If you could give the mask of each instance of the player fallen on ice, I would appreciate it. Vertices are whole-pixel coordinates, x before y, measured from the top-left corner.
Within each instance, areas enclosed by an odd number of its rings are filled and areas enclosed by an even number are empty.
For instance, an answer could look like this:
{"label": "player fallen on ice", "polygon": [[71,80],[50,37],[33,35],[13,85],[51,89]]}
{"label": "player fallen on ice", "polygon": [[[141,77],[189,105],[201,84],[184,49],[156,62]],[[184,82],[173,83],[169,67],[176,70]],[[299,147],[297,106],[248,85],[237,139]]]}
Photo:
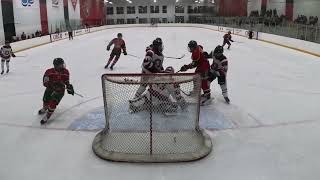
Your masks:
{"label": "player fallen on ice", "polygon": [[109,43],[107,47],[107,51],[109,51],[112,45],[114,45],[113,49],[110,55],[110,57],[108,61],[106,66],[105,67],[106,70],[111,63],[110,69],[113,70],[114,66],[117,62],[119,59],[121,55],[121,51],[123,51],[123,54],[126,55],[127,55],[125,42],[122,38],[122,34],[120,33],[118,33],[117,36],[117,38],[115,38]]}
{"label": "player fallen on ice", "polygon": [[66,69],[64,61],[62,58],[55,58],[53,62],[54,68],[47,69],[43,77],[43,84],[46,88],[43,98],[43,105],[42,109],[39,110],[39,115],[45,114],[45,115],[41,121],[41,124],[45,124],[50,118],[54,112],[57,106],[60,102],[65,94],[65,90],[67,90],[68,94],[74,95],[74,89],[72,85],[69,81],[69,71]]}
{"label": "player fallen on ice", "polygon": [[[172,113],[177,112],[179,106],[183,110],[185,110],[187,106],[186,102],[184,98],[181,94],[180,85],[173,83],[169,83],[165,84],[152,84],[146,92],[138,98],[129,101],[129,108],[131,112],[138,112],[152,108],[152,111],[163,113]],[[153,79],[153,83],[157,81],[162,82],[170,81],[172,77],[164,76],[158,76]],[[170,66],[165,69],[164,73],[168,73],[173,74],[175,70]]]}
{"label": "player fallen on ice", "polygon": [[222,47],[223,47],[227,44],[228,44],[228,48],[229,50],[231,45],[230,41],[233,42],[235,41],[232,40],[231,31],[228,32],[228,33],[223,36],[223,40],[224,39]]}
{"label": "player fallen on ice", "polygon": [[218,45],[210,54],[206,55],[208,58],[212,58],[213,60],[212,64],[210,67],[209,76],[208,80],[211,82],[217,78],[218,80],[218,84],[219,84],[222,91],[222,94],[225,100],[229,105],[230,101],[230,100],[228,96],[227,79],[228,64],[228,60],[224,54],[223,55],[224,50],[222,46]]}
{"label": "player fallen on ice", "polygon": [[[162,53],[163,49],[163,44],[161,38],[158,38],[153,41],[151,49],[147,50],[146,55],[143,61],[142,66],[142,74],[161,73],[165,72],[164,71],[163,65],[164,57]],[[141,84],[136,93],[135,94],[135,98],[139,98],[144,92],[146,90],[147,84]],[[146,76],[142,76],[141,81],[149,81],[147,80],[151,77]]]}
{"label": "player fallen on ice", "polygon": [[6,64],[7,71],[5,72],[8,73],[9,73],[9,65],[11,57],[16,57],[12,50],[11,46],[10,45],[9,41],[5,41],[5,45],[3,47],[2,46],[0,51],[1,61],[1,74],[4,74],[4,65]]}
{"label": "player fallen on ice", "polygon": [[203,52],[202,46],[198,45],[197,42],[192,40],[188,44],[188,50],[192,53],[191,60],[192,58],[192,62],[189,64],[185,65],[181,67],[180,72],[184,72],[190,69],[196,68],[195,72],[200,74],[201,78],[201,88],[203,92],[201,96],[201,105],[205,105],[211,101],[211,96],[209,83],[208,78],[208,74],[210,67],[209,61],[208,61]]}

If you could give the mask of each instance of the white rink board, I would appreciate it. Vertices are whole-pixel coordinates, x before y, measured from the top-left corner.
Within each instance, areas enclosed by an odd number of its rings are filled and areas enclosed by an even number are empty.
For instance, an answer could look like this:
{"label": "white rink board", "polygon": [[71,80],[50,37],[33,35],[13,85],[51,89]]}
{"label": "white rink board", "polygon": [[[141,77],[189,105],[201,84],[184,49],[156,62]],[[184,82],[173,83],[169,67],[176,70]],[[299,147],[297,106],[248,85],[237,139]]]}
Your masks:
{"label": "white rink board", "polygon": [[[204,180],[220,179],[227,180],[255,180],[259,179],[274,180],[318,180],[320,163],[318,156],[320,131],[319,112],[320,93],[319,89],[320,65],[319,58],[288,49],[239,36],[232,37],[244,43],[233,43],[230,51],[224,51],[229,60],[228,83],[231,105],[225,104],[219,87],[216,82],[211,84],[212,94],[215,99],[211,106],[202,107],[200,122],[204,128],[207,123],[229,121],[228,128],[207,131],[213,139],[213,151],[206,159],[192,163],[166,164],[126,164],[106,162],[96,157],[91,150],[92,142],[98,131],[67,129],[75,120],[98,108],[102,110],[103,105],[100,75],[111,71],[103,69],[110,52],[105,52],[106,40],[114,38],[118,32],[122,32],[125,38],[128,52],[143,57],[145,53],[145,47],[150,44],[155,37],[161,37],[164,42],[164,54],[170,56],[185,54],[185,58],[178,60],[165,59],[164,66],[172,66],[177,69],[191,61],[187,46],[188,40],[195,39],[209,51],[222,41],[223,32],[211,31],[207,25],[202,28],[188,27],[181,27],[168,27],[150,28],[143,27],[110,29],[75,37],[73,41],[63,40],[16,54],[27,54],[27,58],[13,58],[10,64],[11,73],[0,76],[0,143],[0,179],[9,180],[53,180],[62,179],[73,180],[100,179],[117,180],[121,179],[140,180],[174,180],[178,179],[191,180],[199,179]],[[36,114],[42,105],[42,97],[43,93],[42,78],[44,71],[52,66],[52,60],[56,57],[63,57],[71,74],[71,81],[76,91],[84,95],[84,98],[70,96],[66,94],[54,115],[55,121],[40,129],[40,117]],[[141,72],[141,64],[142,60],[122,55],[112,72],[119,73],[130,73]],[[92,48],[88,54],[88,47]]]}
{"label": "white rink board", "polygon": [[[265,33],[254,32],[254,39],[264,40],[276,43],[295,48],[310,52],[316,54],[320,55],[320,44],[310,42],[296,39],[279,36]],[[233,34],[248,37],[248,30],[235,28],[217,26],[200,24],[177,24],[174,23],[170,24],[158,24],[158,27],[196,27],[218,31],[226,33],[230,30]],[[111,25],[105,26],[95,27],[88,29],[81,29],[74,32],[76,36],[108,29],[122,28],[139,27],[149,27],[149,24],[129,24],[127,25]],[[29,39],[31,40],[17,42],[12,44],[19,43],[16,45],[12,45],[15,47],[14,51],[18,51],[40,45],[44,43],[49,43],[47,38],[41,37],[41,40],[37,39]],[[51,41],[54,41],[68,38],[66,32],[64,32],[53,36],[58,36]]]}

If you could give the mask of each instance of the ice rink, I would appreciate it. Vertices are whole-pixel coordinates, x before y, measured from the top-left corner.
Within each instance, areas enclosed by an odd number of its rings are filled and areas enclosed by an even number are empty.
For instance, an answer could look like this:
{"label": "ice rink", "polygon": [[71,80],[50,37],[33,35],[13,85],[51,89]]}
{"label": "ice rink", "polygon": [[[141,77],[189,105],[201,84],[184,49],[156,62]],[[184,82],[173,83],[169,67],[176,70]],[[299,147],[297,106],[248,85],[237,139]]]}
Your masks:
{"label": "ice rink", "polygon": [[[215,99],[211,105],[201,108],[201,127],[206,128],[213,140],[213,150],[210,155],[202,160],[190,163],[164,164],[136,164],[107,162],[96,157],[91,149],[92,141],[97,133],[104,125],[102,90],[100,76],[111,71],[103,69],[110,52],[106,52],[106,45],[119,32],[123,33],[123,37],[126,42],[128,53],[143,57],[147,46],[157,37],[162,37],[164,44],[164,55],[169,56],[187,55],[182,60],[165,59],[164,66],[172,66],[179,70],[182,65],[191,62],[190,54],[187,50],[187,45],[190,40],[196,40],[207,51],[213,50],[222,40],[223,33],[200,28],[164,27],[152,28],[151,27],[130,28],[110,29],[77,37],[72,41],[64,40],[17,53],[16,55],[24,55],[28,57],[11,59],[11,73],[0,76],[0,180],[86,180],[90,179],[149,180],[263,180],[318,180],[320,176],[320,159],[318,154],[320,150],[320,62],[318,57],[266,43],[237,36],[232,37],[236,42],[232,44],[231,50],[226,50],[225,54],[229,60],[228,85],[231,104],[227,105],[223,99],[220,88],[216,82],[211,85]],[[84,98],[66,95],[53,116],[54,121],[41,128],[37,111],[41,108],[44,89],[42,85],[42,77],[45,70],[52,67],[52,60],[57,57],[63,57],[71,74],[71,81],[76,91],[84,95]],[[140,73],[142,60],[128,56],[122,56],[112,73]]]}

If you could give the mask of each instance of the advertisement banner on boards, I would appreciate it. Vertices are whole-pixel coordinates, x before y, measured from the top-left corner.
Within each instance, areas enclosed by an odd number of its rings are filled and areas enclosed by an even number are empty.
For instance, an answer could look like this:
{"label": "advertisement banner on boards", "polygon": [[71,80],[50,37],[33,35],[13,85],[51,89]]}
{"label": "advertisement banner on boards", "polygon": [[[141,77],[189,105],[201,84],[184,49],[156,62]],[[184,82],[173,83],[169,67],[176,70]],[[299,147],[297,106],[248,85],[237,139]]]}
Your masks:
{"label": "advertisement banner on boards", "polygon": [[39,8],[39,0],[14,0],[14,1],[16,8]]}

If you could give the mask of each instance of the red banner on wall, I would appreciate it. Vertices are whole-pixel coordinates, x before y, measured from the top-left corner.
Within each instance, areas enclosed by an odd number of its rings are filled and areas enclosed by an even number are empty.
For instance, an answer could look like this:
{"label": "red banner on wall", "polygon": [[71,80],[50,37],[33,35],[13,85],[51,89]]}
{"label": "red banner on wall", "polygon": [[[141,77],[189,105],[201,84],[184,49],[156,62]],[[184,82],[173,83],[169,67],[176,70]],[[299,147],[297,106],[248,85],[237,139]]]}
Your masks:
{"label": "red banner on wall", "polygon": [[267,8],[267,0],[262,0],[261,5],[261,13],[264,14],[266,12]]}
{"label": "red banner on wall", "polygon": [[247,16],[247,10],[248,0],[219,0],[218,4],[219,8],[219,15],[224,16]]}
{"label": "red banner on wall", "polygon": [[293,0],[286,0],[286,12],[285,13],[288,20],[293,20],[293,13],[294,5]]}
{"label": "red banner on wall", "polygon": [[80,0],[80,13],[81,19],[82,19],[84,24],[91,25],[99,25],[103,22],[105,22],[104,5],[104,1],[98,0]]}
{"label": "red banner on wall", "polygon": [[42,34],[47,34],[49,33],[48,24],[47,8],[46,0],[40,0],[40,12],[41,26]]}

